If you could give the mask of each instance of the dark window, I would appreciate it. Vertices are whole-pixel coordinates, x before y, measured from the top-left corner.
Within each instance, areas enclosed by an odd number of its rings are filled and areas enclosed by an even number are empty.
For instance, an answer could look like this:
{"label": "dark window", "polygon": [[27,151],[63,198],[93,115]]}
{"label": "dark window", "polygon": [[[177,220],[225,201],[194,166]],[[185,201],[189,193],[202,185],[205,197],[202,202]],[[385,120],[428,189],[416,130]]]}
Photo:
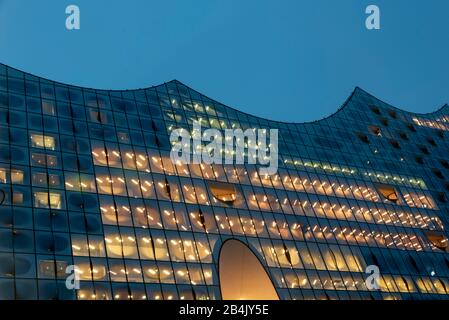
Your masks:
{"label": "dark window", "polygon": [[422,156],[417,156],[416,155],[415,160],[418,164],[424,164],[424,161]]}
{"label": "dark window", "polygon": [[440,162],[443,167],[447,169],[449,169],[449,164],[446,160],[440,159]]}
{"label": "dark window", "polygon": [[400,145],[399,142],[393,139],[390,139],[389,142],[394,148],[399,149],[400,149]]}
{"label": "dark window", "polygon": [[10,108],[17,109],[25,110],[25,100],[23,96],[11,95],[9,97],[9,104]]}
{"label": "dark window", "polygon": [[419,150],[424,154],[429,155],[430,153],[427,147],[426,147],[422,145],[418,145]]}
{"label": "dark window", "polygon": [[437,145],[434,139],[430,137],[427,138],[428,143],[432,145],[433,146],[437,146]]}
{"label": "dark window", "polygon": [[440,170],[433,168],[432,171],[436,177],[440,179],[444,179],[444,176]]}
{"label": "dark window", "polygon": [[363,142],[365,143],[369,143],[370,142],[368,138],[365,134],[359,133],[357,133],[358,138]]}
{"label": "dark window", "polygon": [[404,140],[409,140],[409,139],[406,133],[401,131],[400,133],[399,131],[399,137]]}
{"label": "dark window", "polygon": [[407,123],[406,126],[410,131],[415,132],[416,132],[416,129],[413,124],[409,123]]}
{"label": "dark window", "polygon": [[389,110],[388,113],[391,118],[396,119],[397,119],[397,115],[396,111],[392,110]]}
{"label": "dark window", "polygon": [[438,192],[436,195],[437,198],[439,202],[444,203],[446,203],[447,202],[445,194],[442,192]]}
{"label": "dark window", "polygon": [[371,105],[370,108],[372,112],[378,115],[382,114],[381,113],[380,110],[377,106]]}

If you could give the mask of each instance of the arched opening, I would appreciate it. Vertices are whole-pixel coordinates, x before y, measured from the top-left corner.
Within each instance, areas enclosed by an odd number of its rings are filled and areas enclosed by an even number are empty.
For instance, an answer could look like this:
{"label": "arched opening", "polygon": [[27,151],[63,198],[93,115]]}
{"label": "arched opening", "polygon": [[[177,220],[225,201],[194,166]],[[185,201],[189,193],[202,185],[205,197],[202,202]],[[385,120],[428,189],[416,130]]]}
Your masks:
{"label": "arched opening", "polygon": [[221,249],[219,260],[219,269],[220,287],[223,300],[280,300],[273,285],[264,268],[258,259],[250,249],[243,243],[237,240],[232,239],[225,242]]}

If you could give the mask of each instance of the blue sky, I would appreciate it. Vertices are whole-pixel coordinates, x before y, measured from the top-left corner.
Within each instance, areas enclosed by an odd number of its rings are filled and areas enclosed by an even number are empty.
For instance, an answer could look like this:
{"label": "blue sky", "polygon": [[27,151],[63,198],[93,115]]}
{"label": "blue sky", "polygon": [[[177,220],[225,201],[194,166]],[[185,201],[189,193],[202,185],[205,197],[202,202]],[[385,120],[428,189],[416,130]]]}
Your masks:
{"label": "blue sky", "polygon": [[[14,0],[0,0],[0,61],[28,72],[66,83],[104,89],[129,89],[145,87],[176,79],[225,104],[256,115],[278,120],[302,122],[319,119],[334,112],[357,85],[398,107],[417,112],[430,112],[449,101],[449,1],[445,0],[339,0],[278,0],[189,0],[130,0],[124,1],[102,0],[44,0],[36,1]],[[365,27],[365,7],[370,4],[379,5],[381,12],[381,30],[368,31]],[[69,31],[65,28],[65,7],[71,4],[77,4],[81,11],[81,30]]]}

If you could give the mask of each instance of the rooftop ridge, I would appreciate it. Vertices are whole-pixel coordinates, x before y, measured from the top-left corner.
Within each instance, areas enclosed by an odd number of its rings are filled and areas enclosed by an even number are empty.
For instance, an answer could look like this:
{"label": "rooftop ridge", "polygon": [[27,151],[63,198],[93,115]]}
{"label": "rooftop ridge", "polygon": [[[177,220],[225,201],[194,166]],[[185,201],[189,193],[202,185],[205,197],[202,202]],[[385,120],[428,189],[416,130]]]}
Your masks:
{"label": "rooftop ridge", "polygon": [[[319,119],[308,121],[299,121],[293,122],[273,120],[252,114],[227,105],[213,98],[211,98],[180,81],[175,79],[155,85],[131,89],[105,89],[86,87],[54,80],[27,72],[10,66],[0,62],[0,75],[8,69],[10,69],[28,76],[51,82],[58,85],[99,92],[115,92],[113,93],[142,91],[156,89],[167,84],[173,83],[184,86],[190,90],[211,101],[233,110],[251,117],[272,122],[270,123],[297,125],[306,124],[312,124],[331,118],[340,112],[346,109],[347,105],[352,101],[354,97],[361,94],[369,97],[388,107],[400,112],[415,116],[420,116],[431,117],[435,115],[445,114],[449,115],[449,106],[447,102],[444,105],[433,111],[425,113],[412,112],[401,108],[396,107],[387,102],[386,102],[372,94],[366,90],[358,86],[355,87],[352,92],[342,105],[333,112]],[[376,107],[384,108],[384,106],[378,106]]]}

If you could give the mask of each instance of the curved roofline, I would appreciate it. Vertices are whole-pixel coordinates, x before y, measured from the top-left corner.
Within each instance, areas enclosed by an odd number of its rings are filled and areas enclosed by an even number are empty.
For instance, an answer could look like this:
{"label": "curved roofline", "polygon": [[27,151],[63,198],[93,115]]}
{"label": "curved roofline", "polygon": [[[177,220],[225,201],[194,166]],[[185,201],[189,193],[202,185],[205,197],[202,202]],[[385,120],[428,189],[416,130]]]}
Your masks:
{"label": "curved roofline", "polygon": [[212,101],[222,105],[237,112],[242,113],[248,116],[275,123],[282,124],[296,125],[305,124],[311,124],[326,120],[332,117],[345,109],[345,108],[359,90],[360,91],[366,94],[391,108],[392,108],[398,111],[407,113],[411,115],[422,116],[430,116],[438,113],[449,107],[447,103],[434,111],[423,113],[412,112],[407,110],[396,107],[382,100],[365,90],[357,86],[354,89],[347,99],[344,102],[335,112],[316,120],[299,122],[293,122],[281,121],[269,119],[248,113],[227,105],[198,91],[176,79],[156,85],[145,87],[130,89],[104,89],[80,86],[50,79],[43,76],[36,75],[8,65],[0,62],[0,66],[3,66],[33,77],[38,78],[64,86],[69,86],[77,88],[96,91],[119,92],[129,92],[153,89],[169,83],[175,82],[184,86],[204,97]]}
{"label": "curved roofline", "polygon": [[405,112],[409,114],[421,116],[427,116],[435,114],[442,111],[444,109],[448,107],[449,107],[449,105],[446,103],[437,109],[433,111],[425,113],[414,112],[403,109],[396,107],[385,101],[379,98],[367,91],[359,87],[356,87],[356,91],[358,89],[371,97],[377,100],[391,108],[401,112]]}
{"label": "curved roofline", "polygon": [[335,115],[344,109],[348,103],[352,99],[354,95],[357,91],[358,87],[355,88],[350,95],[345,101],[337,110],[330,114],[320,119],[310,121],[296,122],[291,122],[275,120],[265,118],[260,116],[254,115],[244,111],[231,107],[208,96],[194,89],[178,80],[175,79],[169,82],[176,82],[187,87],[191,90],[207,98],[208,99],[223,105],[227,108],[243,114],[263,120],[276,123],[283,124],[295,124],[293,125],[302,124],[311,124],[328,119]]}

